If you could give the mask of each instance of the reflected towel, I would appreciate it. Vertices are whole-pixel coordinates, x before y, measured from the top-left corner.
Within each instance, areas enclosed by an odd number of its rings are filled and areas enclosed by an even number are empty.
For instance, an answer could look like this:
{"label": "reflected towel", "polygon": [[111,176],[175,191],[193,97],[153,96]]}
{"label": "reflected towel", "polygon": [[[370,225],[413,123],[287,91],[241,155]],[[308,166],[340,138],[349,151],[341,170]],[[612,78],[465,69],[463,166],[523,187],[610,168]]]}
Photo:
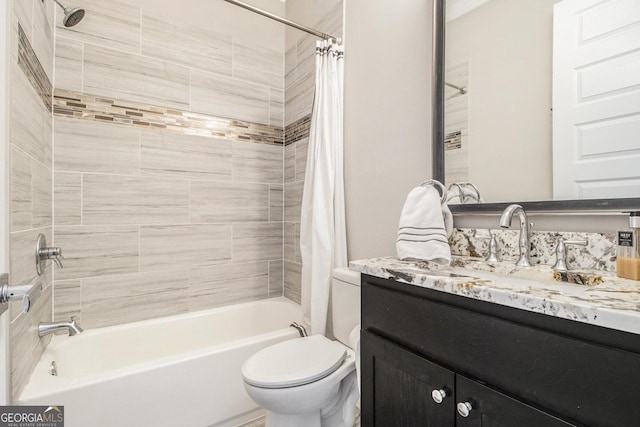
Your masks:
{"label": "reflected towel", "polygon": [[396,246],[398,258],[404,260],[412,260],[429,261],[443,265],[449,265],[451,260],[451,253],[448,241],[453,225],[452,215],[446,204],[441,204],[441,198],[437,190],[433,186],[415,187],[408,195],[402,210],[399,225],[398,236]]}

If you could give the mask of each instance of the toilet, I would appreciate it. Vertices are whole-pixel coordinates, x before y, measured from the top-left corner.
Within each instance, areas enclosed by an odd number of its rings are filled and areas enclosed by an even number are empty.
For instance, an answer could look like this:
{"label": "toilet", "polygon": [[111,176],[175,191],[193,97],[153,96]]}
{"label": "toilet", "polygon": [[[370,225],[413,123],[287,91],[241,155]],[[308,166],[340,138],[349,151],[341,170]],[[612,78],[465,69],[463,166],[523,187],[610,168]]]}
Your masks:
{"label": "toilet", "polygon": [[242,368],[242,374],[248,395],[259,405],[268,410],[266,427],[353,427],[359,391],[356,373],[356,350],[359,341],[360,317],[360,273],[344,268],[334,270],[332,280],[332,295],[331,299],[333,331],[336,341],[320,335],[294,339],[276,344],[259,351],[246,360]]}

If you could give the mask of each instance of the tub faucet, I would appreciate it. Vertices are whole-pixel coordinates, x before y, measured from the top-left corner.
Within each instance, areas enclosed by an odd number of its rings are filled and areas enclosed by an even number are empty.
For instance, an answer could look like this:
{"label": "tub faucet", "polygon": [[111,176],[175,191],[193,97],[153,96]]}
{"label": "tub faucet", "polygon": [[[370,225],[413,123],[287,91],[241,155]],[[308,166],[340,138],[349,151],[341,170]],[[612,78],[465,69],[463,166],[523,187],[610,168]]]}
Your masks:
{"label": "tub faucet", "polygon": [[524,267],[531,267],[530,258],[530,246],[529,225],[526,213],[521,205],[515,204],[510,204],[504,211],[500,220],[500,226],[503,228],[509,228],[511,225],[512,219],[515,213],[517,215],[520,222],[519,253],[519,257],[516,263],[517,266]]}
{"label": "tub faucet", "polygon": [[301,337],[307,337],[308,335],[306,329],[303,325],[301,325],[294,321],[293,323],[288,326],[295,328],[296,329],[297,329]]}
{"label": "tub faucet", "polygon": [[42,337],[48,334],[53,333],[60,330],[67,330],[69,337],[83,332],[83,329],[79,326],[74,318],[71,318],[71,320],[67,322],[43,322],[39,323],[38,328],[38,335]]}

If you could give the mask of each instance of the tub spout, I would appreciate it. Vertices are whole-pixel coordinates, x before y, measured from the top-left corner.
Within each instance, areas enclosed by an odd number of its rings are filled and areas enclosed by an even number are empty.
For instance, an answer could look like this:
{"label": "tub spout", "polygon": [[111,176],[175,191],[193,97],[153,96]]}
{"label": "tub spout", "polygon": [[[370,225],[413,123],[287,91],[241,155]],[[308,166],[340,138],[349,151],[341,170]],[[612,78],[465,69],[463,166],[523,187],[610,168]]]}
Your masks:
{"label": "tub spout", "polygon": [[60,330],[67,330],[69,337],[83,332],[83,329],[79,326],[74,318],[71,318],[71,320],[67,322],[43,322],[39,323],[38,328],[38,335],[41,337]]}
{"label": "tub spout", "polygon": [[298,322],[294,322],[289,326],[298,330],[299,333],[301,337],[307,337],[308,335],[306,330],[304,326],[297,323]]}

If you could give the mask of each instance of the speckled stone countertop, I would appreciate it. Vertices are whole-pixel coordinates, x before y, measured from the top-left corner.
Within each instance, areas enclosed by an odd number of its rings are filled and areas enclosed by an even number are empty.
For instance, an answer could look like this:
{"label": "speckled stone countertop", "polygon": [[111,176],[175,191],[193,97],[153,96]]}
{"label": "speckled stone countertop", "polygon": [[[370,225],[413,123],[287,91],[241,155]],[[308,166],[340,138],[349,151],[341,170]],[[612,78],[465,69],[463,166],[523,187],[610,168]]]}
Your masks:
{"label": "speckled stone countertop", "polygon": [[512,264],[503,262],[492,265],[474,258],[454,257],[451,267],[444,268],[430,263],[401,261],[393,257],[385,257],[350,262],[350,269],[366,274],[475,299],[609,328],[640,334],[640,281],[621,279],[608,273],[602,273],[603,283],[593,286],[578,285],[559,282],[553,279],[550,266],[539,266],[527,268],[519,268]]}

